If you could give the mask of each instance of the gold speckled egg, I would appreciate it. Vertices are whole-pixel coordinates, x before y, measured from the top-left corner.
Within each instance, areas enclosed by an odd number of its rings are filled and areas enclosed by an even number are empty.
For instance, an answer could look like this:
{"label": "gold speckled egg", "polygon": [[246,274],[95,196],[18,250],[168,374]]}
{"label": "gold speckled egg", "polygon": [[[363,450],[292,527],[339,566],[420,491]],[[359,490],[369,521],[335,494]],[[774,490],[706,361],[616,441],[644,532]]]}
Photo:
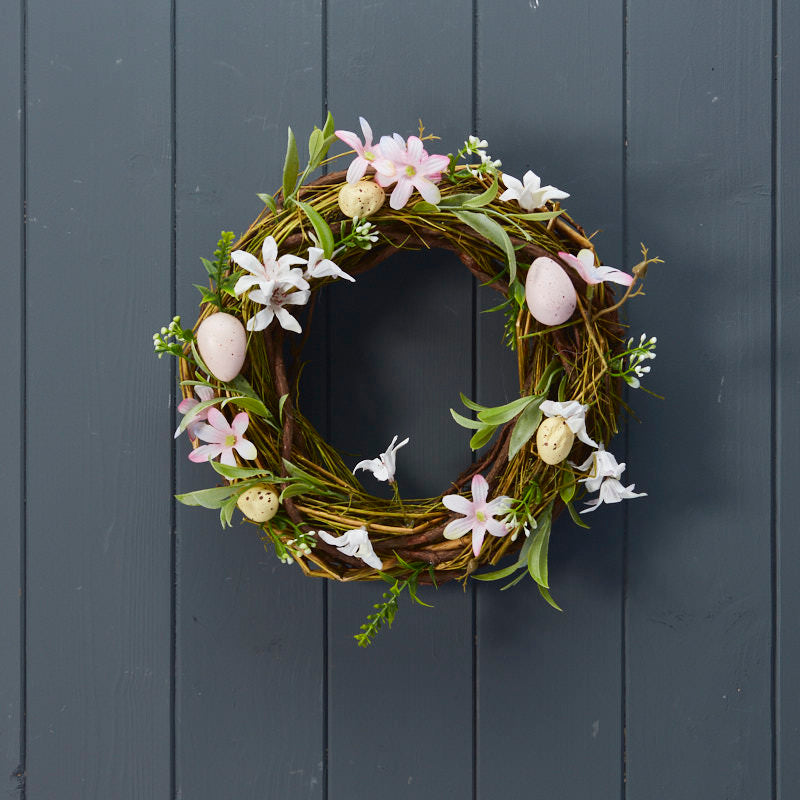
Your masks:
{"label": "gold speckled egg", "polygon": [[361,219],[368,217],[377,212],[383,205],[385,201],[385,192],[378,184],[371,180],[362,180],[355,184],[345,183],[340,190],[338,196],[338,204],[343,214],[349,218],[357,217]]}
{"label": "gold speckled egg", "polygon": [[237,501],[237,506],[247,518],[255,522],[266,522],[273,518],[277,512],[279,507],[278,493],[271,486],[264,484],[258,484],[244,491]]}
{"label": "gold speckled egg", "polygon": [[547,464],[554,465],[563,461],[569,453],[573,445],[575,437],[564,418],[559,416],[544,419],[536,432],[536,441],[539,457]]}

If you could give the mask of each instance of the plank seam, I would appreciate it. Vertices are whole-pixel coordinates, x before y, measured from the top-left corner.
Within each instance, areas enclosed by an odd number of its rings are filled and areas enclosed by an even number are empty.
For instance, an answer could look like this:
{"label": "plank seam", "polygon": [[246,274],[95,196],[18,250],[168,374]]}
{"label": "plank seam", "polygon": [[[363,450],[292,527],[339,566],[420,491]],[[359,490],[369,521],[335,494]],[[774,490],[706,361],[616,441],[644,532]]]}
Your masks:
{"label": "plank seam", "polygon": [[[169,792],[171,798],[178,798],[177,773],[177,529],[177,514],[175,496],[177,492],[177,459],[176,448],[173,444],[171,448],[170,471],[170,514],[169,518],[170,532],[170,675],[169,697],[170,717],[169,743],[170,749]],[[177,176],[177,34],[177,0],[170,0],[170,121],[171,155],[170,240],[170,305],[172,317],[177,313],[177,200],[176,196]],[[175,362],[171,367],[170,398],[177,379]],[[172,408],[171,420],[174,427],[176,421],[176,409]]]}
{"label": "plank seam", "polygon": [[780,0],[772,0],[772,65],[771,164],[772,180],[771,203],[771,238],[772,242],[771,275],[771,297],[772,311],[770,323],[771,419],[771,441],[772,453],[770,474],[771,490],[770,532],[771,608],[771,682],[770,689],[771,715],[771,795],[774,799],[779,797],[778,772],[780,754],[779,741],[780,736],[779,713],[780,686],[779,665],[780,661],[779,618],[780,609],[779,540],[780,521],[779,490],[781,443],[779,434],[780,426],[779,358],[777,346],[781,329],[780,311],[778,290],[781,264],[780,221],[780,202],[781,197],[780,168],[780,23],[781,5]]}
{"label": "plank seam", "polygon": [[21,253],[20,276],[20,429],[22,433],[20,441],[20,563],[19,635],[20,663],[19,707],[20,711],[19,763],[12,778],[16,778],[20,800],[26,799],[27,760],[27,518],[26,509],[27,485],[27,300],[27,108],[27,0],[20,0],[20,247]]}
{"label": "plank seam", "polygon": [[[627,700],[627,664],[628,632],[627,628],[628,606],[628,570],[629,510],[626,504],[623,509],[622,560],[621,568],[622,588],[620,607],[620,631],[621,635],[620,656],[620,749],[621,756],[620,773],[620,797],[624,800],[627,796],[627,719],[628,715]],[[621,161],[622,179],[622,218],[621,225],[623,254],[626,262],[630,254],[628,215],[628,207],[629,109],[630,103],[628,77],[629,69],[628,49],[629,45],[629,0],[622,0],[622,84],[621,88],[622,102],[622,157]],[[624,435],[625,462],[629,461],[629,429],[626,424]],[[625,386],[625,396],[629,391]]]}

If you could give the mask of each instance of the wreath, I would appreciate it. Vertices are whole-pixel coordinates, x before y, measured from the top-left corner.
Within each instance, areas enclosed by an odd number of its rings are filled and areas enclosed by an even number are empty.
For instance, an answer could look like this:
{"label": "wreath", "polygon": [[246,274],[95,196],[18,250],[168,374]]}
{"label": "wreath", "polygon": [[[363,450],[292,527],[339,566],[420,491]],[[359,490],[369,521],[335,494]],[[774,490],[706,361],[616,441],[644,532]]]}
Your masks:
{"label": "wreath", "polygon": [[[351,131],[335,130],[332,115],[309,135],[307,164],[301,173],[296,141],[290,127],[281,190],[259,196],[264,208],[240,239],[224,231],[212,259],[201,259],[210,281],[197,287],[202,296],[197,324],[187,330],[178,316],[153,336],[156,353],[179,358],[182,418],[175,435],[186,431],[193,445],[189,460],[209,463],[224,483],[176,497],[181,503],[219,509],[222,527],[231,525],[237,507],[284,564],[297,563],[306,575],[345,581],[382,579],[390,585],[355,639],[366,646],[382,625],[391,623],[404,590],[418,603],[417,585],[469,579],[515,583],[529,574],[548,603],[559,608],[550,593],[547,558],[553,519],[565,509],[578,526],[587,527],[584,515],[601,505],[644,495],[620,480],[625,469],[605,447],[616,432],[623,385],[637,388],[655,356],[655,337],[628,338],[617,314],[624,302],[640,294],[648,265],[657,262],[642,246],[642,261],[629,272],[601,265],[591,239],[560,205],[569,195],[526,171],[521,181],[500,171],[501,163],[487,154],[487,143],[471,135],[454,155],[428,154],[434,135],[384,136],[376,143],[366,119],[360,118],[363,140]],[[395,476],[396,460],[410,439],[398,436],[376,457],[348,464],[303,416],[300,390],[301,356],[319,293],[332,281],[353,281],[400,250],[432,248],[451,250],[480,283],[497,291],[501,302],[491,311],[505,315],[504,345],[517,352],[520,397],[498,407],[481,406],[461,393],[462,411],[451,409],[453,422],[465,428],[476,457],[440,496],[424,499],[402,499]],[[327,157],[337,138],[351,148],[348,169],[309,179],[339,156]],[[358,479],[387,482],[395,492],[391,500],[372,495]],[[594,495],[579,512],[574,503],[587,494]],[[507,566],[495,567],[506,555],[515,557]]]}

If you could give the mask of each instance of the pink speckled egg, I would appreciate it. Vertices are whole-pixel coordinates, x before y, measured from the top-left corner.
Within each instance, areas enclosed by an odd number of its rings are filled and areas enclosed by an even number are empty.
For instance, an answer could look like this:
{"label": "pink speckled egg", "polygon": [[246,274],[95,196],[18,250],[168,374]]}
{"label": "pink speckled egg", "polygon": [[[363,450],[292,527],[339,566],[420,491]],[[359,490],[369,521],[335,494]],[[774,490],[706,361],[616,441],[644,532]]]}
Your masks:
{"label": "pink speckled egg", "polygon": [[244,326],[237,318],[227,313],[217,312],[203,320],[197,331],[197,346],[201,357],[212,374],[221,381],[226,382],[230,381],[238,375],[244,362],[246,349],[246,334]]}
{"label": "pink speckled egg", "polygon": [[545,257],[539,257],[533,261],[526,278],[526,301],[533,318],[545,325],[558,325],[568,320],[576,308],[576,293],[571,281],[562,267],[552,259]]}

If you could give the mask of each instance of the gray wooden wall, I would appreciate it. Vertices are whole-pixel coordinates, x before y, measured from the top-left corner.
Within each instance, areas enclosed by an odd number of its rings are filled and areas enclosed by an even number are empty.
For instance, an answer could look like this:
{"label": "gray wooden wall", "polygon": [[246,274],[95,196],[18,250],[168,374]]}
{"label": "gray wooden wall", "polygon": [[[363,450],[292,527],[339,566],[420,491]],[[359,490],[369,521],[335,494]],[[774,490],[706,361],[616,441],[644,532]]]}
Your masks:
{"label": "gray wooden wall", "polygon": [[[20,800],[466,798],[789,800],[800,796],[800,662],[797,486],[800,284],[798,277],[800,6],[788,0],[401,0],[116,0],[9,0],[0,4],[0,229],[3,245],[4,452],[0,496],[5,522],[0,548],[0,795]],[[531,582],[500,594],[496,584],[426,593],[435,610],[403,607],[393,630],[363,652],[351,640],[379,588],[314,582],[265,553],[249,525],[221,533],[213,512],[174,506],[173,492],[211,484],[210,470],[186,462],[186,441],[173,445],[175,390],[173,366],[151,357],[150,334],[177,312],[192,320],[201,265],[223,227],[241,231],[260,208],[254,194],[277,187],[287,124],[305,133],[329,107],[343,128],[365,115],[378,132],[412,133],[420,116],[450,150],[474,131],[516,176],[529,167],[572,194],[568,208],[597,238],[606,263],[632,265],[642,240],[668,263],[648,276],[648,296],[629,308],[632,329],[660,337],[650,387],[666,399],[630,396],[640,417],[614,446],[647,498],[595,513],[588,534],[561,519],[552,547],[552,586],[564,615],[544,605]],[[513,379],[498,353],[498,320],[478,314],[488,301],[456,263],[435,254],[395,258],[353,286],[330,292],[317,323],[305,385],[306,410],[333,442],[356,458],[376,454],[396,432],[413,438],[399,458],[405,493],[438,492],[468,458],[463,432],[448,421],[459,389],[489,401],[513,397]]]}

